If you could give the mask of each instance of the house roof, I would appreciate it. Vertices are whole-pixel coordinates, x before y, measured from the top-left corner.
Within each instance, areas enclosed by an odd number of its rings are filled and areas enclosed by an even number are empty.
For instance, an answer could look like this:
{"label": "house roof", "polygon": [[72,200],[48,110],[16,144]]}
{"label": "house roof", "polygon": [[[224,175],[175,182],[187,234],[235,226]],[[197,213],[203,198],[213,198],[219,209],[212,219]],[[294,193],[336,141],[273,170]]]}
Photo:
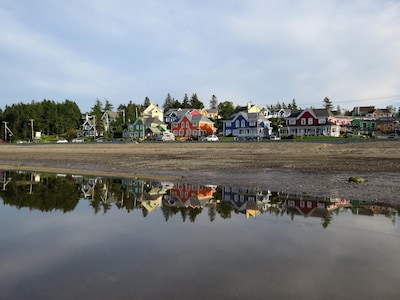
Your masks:
{"label": "house roof", "polygon": [[313,112],[316,117],[326,117],[331,116],[333,115],[331,111],[327,109],[312,109],[311,111]]}
{"label": "house roof", "polygon": [[211,124],[215,123],[203,115],[195,115],[191,116],[191,118],[192,123],[193,122],[202,123],[213,123]]}
{"label": "house roof", "polygon": [[108,110],[106,111],[105,111],[102,117],[103,118],[104,118],[106,114],[112,118],[115,119],[120,115],[118,113],[113,111]]}
{"label": "house roof", "polygon": [[146,118],[145,120],[145,124],[148,125],[155,124],[159,125],[163,125],[164,123],[157,118]]}
{"label": "house roof", "polygon": [[159,128],[155,127],[149,127],[147,130],[152,132],[154,134],[160,134],[161,132],[161,130]]}

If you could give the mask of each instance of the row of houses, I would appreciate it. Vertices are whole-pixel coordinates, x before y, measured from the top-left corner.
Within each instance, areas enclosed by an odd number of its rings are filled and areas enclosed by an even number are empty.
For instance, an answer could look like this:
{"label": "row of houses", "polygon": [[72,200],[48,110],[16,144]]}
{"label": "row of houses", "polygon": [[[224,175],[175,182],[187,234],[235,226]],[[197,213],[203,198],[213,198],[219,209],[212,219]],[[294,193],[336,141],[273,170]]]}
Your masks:
{"label": "row of houses", "polygon": [[[392,132],[400,130],[399,123],[400,119],[395,117],[388,109],[377,109],[372,106],[354,108],[352,116],[345,116],[335,115],[328,109],[307,108],[302,110],[293,112],[287,109],[273,110],[262,108],[249,102],[246,106],[242,107],[236,113],[221,121],[223,125],[221,135],[242,138],[265,138],[274,134],[271,124],[271,118],[281,118],[285,120],[284,125],[279,126],[277,134],[285,136],[328,136],[339,137],[341,133],[351,130]],[[144,111],[134,122],[128,123],[123,132],[123,137],[132,139],[144,139],[152,138],[164,132],[171,132],[177,137],[185,138],[207,136],[216,133],[215,120],[220,118],[216,109],[172,109],[164,113],[157,105],[151,104]],[[110,129],[110,125],[119,117],[118,113],[106,111],[99,121],[103,123],[104,132],[96,132],[96,120],[86,114],[81,130],[81,136],[101,136]]]}

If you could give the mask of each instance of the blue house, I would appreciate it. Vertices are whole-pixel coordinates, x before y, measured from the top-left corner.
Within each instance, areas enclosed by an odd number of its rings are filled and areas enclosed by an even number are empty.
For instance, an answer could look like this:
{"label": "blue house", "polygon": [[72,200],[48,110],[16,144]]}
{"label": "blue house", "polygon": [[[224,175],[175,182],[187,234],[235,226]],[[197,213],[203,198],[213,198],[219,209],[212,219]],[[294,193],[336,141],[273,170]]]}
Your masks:
{"label": "blue house", "polygon": [[251,139],[268,137],[272,134],[272,129],[270,125],[271,122],[260,112],[254,112],[250,113],[243,111],[237,113],[230,116],[230,117],[223,121],[223,136],[231,136],[239,138]]}

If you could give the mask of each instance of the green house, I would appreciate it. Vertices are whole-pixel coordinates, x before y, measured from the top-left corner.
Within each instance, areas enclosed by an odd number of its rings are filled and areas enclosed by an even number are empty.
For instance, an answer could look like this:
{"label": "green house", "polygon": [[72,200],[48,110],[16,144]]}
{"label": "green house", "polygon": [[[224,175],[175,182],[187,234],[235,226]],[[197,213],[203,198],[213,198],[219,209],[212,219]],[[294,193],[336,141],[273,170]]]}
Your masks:
{"label": "green house", "polygon": [[375,130],[377,129],[377,120],[372,118],[357,118],[351,121],[351,126],[354,128],[356,128],[362,131],[366,131]]}
{"label": "green house", "polygon": [[157,118],[137,118],[134,122],[129,124],[127,128],[124,132],[124,137],[132,139],[141,139],[139,140],[149,139],[167,130],[167,125],[161,121]]}

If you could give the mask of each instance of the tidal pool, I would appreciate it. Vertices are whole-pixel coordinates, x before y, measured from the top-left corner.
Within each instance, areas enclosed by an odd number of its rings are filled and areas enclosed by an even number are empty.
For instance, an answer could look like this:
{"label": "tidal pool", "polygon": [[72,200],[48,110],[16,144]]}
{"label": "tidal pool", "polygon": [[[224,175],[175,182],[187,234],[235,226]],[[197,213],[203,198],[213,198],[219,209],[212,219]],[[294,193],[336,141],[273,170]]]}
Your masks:
{"label": "tidal pool", "polygon": [[398,286],[400,259],[398,254],[400,243],[399,208],[393,205],[366,202],[361,199],[317,198],[274,191],[251,189],[244,187],[226,187],[188,183],[156,182],[118,178],[106,178],[48,174],[3,172],[0,178],[0,293],[0,299],[398,299],[400,295]]}

